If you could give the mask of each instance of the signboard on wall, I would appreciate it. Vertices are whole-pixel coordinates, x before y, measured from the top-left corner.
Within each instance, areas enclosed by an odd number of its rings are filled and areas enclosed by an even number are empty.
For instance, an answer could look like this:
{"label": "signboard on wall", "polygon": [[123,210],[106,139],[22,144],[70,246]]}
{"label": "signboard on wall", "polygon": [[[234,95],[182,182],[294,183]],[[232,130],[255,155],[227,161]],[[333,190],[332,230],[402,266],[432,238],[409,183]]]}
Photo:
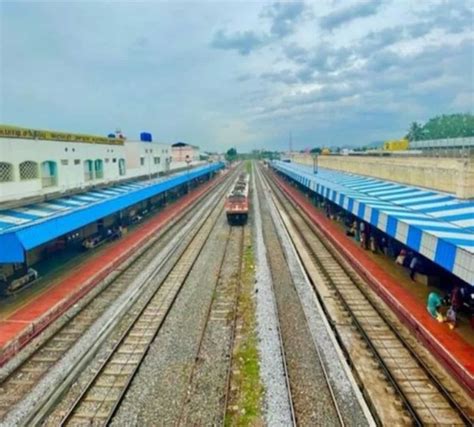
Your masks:
{"label": "signboard on wall", "polygon": [[29,139],[42,140],[61,141],[81,143],[103,144],[120,145],[124,145],[124,140],[119,138],[111,138],[98,136],[60,132],[23,128],[10,126],[0,125],[0,138],[16,138]]}

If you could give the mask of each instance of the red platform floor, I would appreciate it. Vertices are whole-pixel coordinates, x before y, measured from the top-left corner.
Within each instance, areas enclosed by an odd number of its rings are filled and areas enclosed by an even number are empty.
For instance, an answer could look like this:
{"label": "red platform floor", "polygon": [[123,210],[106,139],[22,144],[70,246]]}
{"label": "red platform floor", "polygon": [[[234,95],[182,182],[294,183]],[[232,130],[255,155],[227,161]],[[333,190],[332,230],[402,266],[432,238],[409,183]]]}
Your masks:
{"label": "red platform floor", "polygon": [[276,183],[293,201],[302,210],[335,246],[340,252],[344,254],[354,267],[368,282],[377,293],[391,308],[403,323],[408,326],[445,368],[470,395],[474,397],[474,347],[461,336],[449,330],[448,326],[437,322],[427,312],[424,300],[418,299],[404,288],[396,277],[387,271],[386,267],[372,259],[369,253],[363,249],[354,241],[348,238],[338,224],[328,218],[312,204],[310,200],[301,192],[284,180],[273,173]]}
{"label": "red platform floor", "polygon": [[169,222],[181,211],[196,201],[216,184],[220,179],[218,178],[198,187],[185,196],[169,205],[155,216],[96,255],[86,260],[73,270],[61,276],[59,280],[21,306],[0,319],[0,367],[4,364],[44,329],[73,305],[126,259],[139,249],[141,245]]}

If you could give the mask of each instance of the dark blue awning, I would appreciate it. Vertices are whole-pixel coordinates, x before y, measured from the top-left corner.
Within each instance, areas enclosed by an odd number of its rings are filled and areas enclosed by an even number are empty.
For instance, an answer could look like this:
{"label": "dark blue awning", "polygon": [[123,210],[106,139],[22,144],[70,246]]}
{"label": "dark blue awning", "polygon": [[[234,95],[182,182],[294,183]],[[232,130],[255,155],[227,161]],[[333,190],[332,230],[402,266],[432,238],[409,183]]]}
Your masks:
{"label": "dark blue awning", "polygon": [[69,233],[86,225],[178,186],[186,182],[222,168],[223,163],[214,163],[209,165],[174,174],[167,177],[112,186],[50,201],[26,206],[19,208],[0,211],[0,263],[19,263],[25,261],[25,252],[65,234]]}

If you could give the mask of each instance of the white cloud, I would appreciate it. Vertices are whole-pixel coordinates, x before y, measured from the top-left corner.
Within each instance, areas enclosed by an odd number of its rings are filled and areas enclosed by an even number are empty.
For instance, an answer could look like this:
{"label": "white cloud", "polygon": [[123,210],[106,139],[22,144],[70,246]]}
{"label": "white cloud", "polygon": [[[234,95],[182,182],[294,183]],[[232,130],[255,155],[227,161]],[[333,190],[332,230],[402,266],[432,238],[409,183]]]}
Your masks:
{"label": "white cloud", "polygon": [[408,2],[373,2],[366,0],[352,3],[323,1],[309,3],[233,2],[142,3],[82,2],[67,5],[56,2],[26,3],[3,2],[0,10],[1,52],[0,121],[33,127],[105,134],[119,126],[131,137],[143,130],[150,130],[157,139],[171,142],[182,140],[207,148],[225,150],[235,144],[241,149],[286,144],[288,132],[292,128],[296,146],[312,141],[317,134],[334,144],[370,142],[371,138],[392,137],[403,134],[410,122],[457,109],[464,112],[473,109],[472,89],[473,85],[472,14],[467,0],[416,4]]}

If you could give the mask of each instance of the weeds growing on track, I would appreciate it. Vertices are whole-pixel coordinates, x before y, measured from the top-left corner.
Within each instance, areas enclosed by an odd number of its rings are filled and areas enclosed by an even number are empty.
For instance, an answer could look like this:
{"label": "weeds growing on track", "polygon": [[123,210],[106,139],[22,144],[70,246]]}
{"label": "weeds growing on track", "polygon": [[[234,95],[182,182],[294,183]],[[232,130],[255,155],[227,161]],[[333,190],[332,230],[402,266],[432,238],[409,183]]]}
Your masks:
{"label": "weeds growing on track", "polygon": [[249,233],[246,234],[243,258],[241,291],[239,300],[238,317],[241,328],[238,332],[234,350],[233,374],[231,380],[232,387],[235,391],[232,395],[226,418],[226,426],[238,426],[263,425],[261,414],[261,408],[263,397],[263,387],[260,381],[260,372],[255,325],[255,302],[253,297],[255,280],[254,261],[254,256]]}
{"label": "weeds growing on track", "polygon": [[250,160],[246,160],[245,165],[247,174],[251,174],[252,170],[252,162]]}

